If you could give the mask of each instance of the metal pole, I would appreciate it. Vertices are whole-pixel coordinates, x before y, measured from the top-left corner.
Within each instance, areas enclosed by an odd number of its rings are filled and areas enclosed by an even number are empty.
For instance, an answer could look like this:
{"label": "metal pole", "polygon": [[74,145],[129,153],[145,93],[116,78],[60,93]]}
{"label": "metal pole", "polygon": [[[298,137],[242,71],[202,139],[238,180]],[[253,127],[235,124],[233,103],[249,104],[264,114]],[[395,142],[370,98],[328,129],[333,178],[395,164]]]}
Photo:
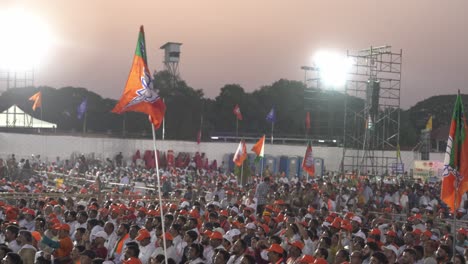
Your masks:
{"label": "metal pole", "polygon": [[153,144],[155,159],[155,166],[157,178],[157,187],[159,199],[159,206],[161,213],[162,234],[163,240],[163,246],[165,259],[165,263],[168,263],[167,258],[167,250],[165,234],[165,230],[164,213],[162,201],[161,190],[158,159],[157,155],[156,142],[156,138],[154,125],[150,122],[152,128]]}
{"label": "metal pole", "polygon": [[[165,122],[166,118],[163,118],[162,131],[162,140],[166,139],[165,138]],[[164,104],[165,102],[165,100],[163,99]]]}
{"label": "metal pole", "polygon": [[236,137],[238,137],[238,120],[236,116]]}
{"label": "metal pole", "polygon": [[86,110],[84,114],[83,127],[83,134],[86,134],[86,132],[87,126],[86,128],[87,122],[87,112]]}
{"label": "metal pole", "polygon": [[273,136],[274,126],[274,122],[272,122],[271,129],[271,144],[273,144]]}
{"label": "metal pole", "polygon": [[244,163],[243,161],[241,168],[241,181],[240,182],[242,187],[243,185],[243,173]]}

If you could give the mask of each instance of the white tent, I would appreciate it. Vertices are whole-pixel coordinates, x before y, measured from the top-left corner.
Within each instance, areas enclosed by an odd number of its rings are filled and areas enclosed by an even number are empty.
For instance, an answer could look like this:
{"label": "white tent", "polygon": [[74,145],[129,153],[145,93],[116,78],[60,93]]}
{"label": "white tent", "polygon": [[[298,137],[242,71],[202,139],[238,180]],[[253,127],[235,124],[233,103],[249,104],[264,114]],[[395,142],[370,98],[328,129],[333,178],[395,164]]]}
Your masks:
{"label": "white tent", "polygon": [[0,127],[19,128],[51,128],[56,129],[57,125],[43,120],[37,119],[26,113],[16,105],[12,105],[11,107],[1,113],[0,114]]}

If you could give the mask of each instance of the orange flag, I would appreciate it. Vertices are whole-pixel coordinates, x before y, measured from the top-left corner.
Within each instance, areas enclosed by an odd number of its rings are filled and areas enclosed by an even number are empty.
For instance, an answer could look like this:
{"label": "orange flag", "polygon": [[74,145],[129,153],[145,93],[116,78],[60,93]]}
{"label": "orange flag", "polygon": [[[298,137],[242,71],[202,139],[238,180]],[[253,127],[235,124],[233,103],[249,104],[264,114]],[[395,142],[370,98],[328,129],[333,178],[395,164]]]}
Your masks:
{"label": "orange flag", "polygon": [[246,147],[245,142],[244,140],[241,140],[235,153],[233,158],[233,162],[237,165],[235,166],[241,167],[244,161],[247,157],[247,151]]}
{"label": "orange flag", "polygon": [[34,111],[38,108],[41,108],[42,106],[42,94],[41,92],[37,92],[37,93],[30,97],[29,100],[34,102],[32,108],[33,112]]}
{"label": "orange flag", "polygon": [[306,150],[302,164],[302,168],[311,176],[314,177],[315,175],[315,168],[311,142],[309,140]]}
{"label": "orange flag", "polygon": [[441,200],[447,204],[453,212],[459,208],[465,206],[460,204],[462,195],[468,191],[468,129],[464,112],[463,105],[460,94],[458,94],[453,113],[444,161],[444,167],[441,191]]}
{"label": "orange flag", "polygon": [[131,70],[122,96],[117,104],[112,111],[113,112],[118,114],[129,111],[140,112],[148,114],[151,122],[157,129],[161,125],[165,113],[166,107],[163,101],[159,96],[156,90],[151,87],[151,75],[147,63],[145,38],[143,26],[141,26],[139,36]]}

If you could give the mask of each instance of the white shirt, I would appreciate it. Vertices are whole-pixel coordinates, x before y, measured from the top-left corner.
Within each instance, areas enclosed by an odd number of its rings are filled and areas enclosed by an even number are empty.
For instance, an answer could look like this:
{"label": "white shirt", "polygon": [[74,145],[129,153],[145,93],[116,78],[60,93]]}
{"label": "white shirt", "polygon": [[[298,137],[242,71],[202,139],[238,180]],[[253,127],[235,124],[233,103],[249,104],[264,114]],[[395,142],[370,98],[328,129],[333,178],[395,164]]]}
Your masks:
{"label": "white shirt", "polygon": [[242,260],[242,257],[243,255],[240,256],[232,255],[229,259],[227,263],[228,264],[241,264]]}
{"label": "white shirt", "polygon": [[10,242],[8,242],[8,246],[14,253],[18,253],[18,252],[21,247],[17,242],[18,241],[14,240]]}
{"label": "white shirt", "polygon": [[104,245],[107,248],[108,252],[108,257],[111,257],[112,253],[113,250],[116,244],[118,238],[116,232],[112,232],[111,235],[108,235],[108,238]]}
{"label": "white shirt", "polygon": [[[176,263],[180,262],[180,260],[177,261],[177,256],[175,248],[172,244],[171,246],[167,248],[166,253],[167,251],[167,257],[168,259],[171,258],[176,261]],[[151,255],[151,257],[155,257],[158,255],[164,255],[164,251],[163,247],[159,247],[155,249]]]}
{"label": "white shirt", "polygon": [[152,254],[156,249],[154,243],[149,243],[148,245],[144,246],[144,247],[140,245],[140,250],[139,259],[141,260],[142,264],[144,264],[148,263],[150,258]]}

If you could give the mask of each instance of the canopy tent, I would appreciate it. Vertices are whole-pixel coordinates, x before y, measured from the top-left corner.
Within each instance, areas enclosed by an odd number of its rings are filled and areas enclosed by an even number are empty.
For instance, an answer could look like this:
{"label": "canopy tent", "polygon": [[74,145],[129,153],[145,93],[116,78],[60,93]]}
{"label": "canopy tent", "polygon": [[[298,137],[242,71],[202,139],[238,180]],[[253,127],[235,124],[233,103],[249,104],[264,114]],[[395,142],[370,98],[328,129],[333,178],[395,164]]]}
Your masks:
{"label": "canopy tent", "polygon": [[53,129],[57,128],[57,124],[52,123],[35,118],[30,115],[26,113],[16,105],[12,105],[11,107],[1,113],[0,114],[0,127],[19,128],[53,128]]}

